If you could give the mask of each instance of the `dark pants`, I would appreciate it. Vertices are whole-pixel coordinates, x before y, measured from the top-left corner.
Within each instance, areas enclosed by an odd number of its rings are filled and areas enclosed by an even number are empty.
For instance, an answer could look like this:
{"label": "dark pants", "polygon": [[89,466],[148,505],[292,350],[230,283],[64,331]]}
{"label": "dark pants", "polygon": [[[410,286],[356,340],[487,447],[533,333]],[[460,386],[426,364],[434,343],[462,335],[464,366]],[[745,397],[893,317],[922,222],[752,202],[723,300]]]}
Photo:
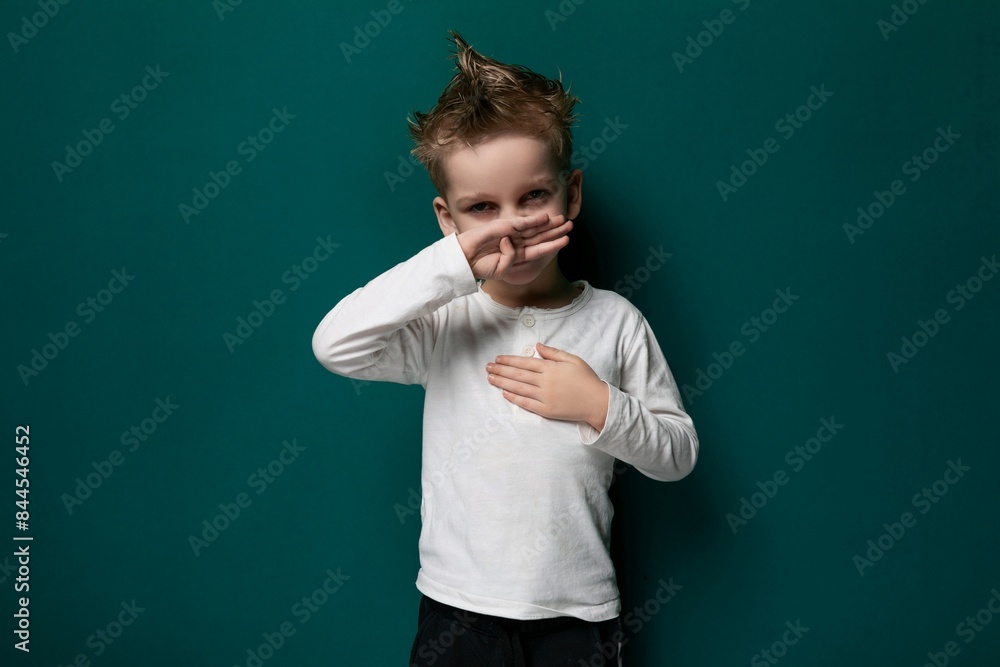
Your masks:
{"label": "dark pants", "polygon": [[419,606],[417,632],[410,655],[410,667],[621,667],[621,645],[625,642],[620,616],[597,623],[567,616],[534,620],[518,620],[470,612],[444,604],[423,594]]}

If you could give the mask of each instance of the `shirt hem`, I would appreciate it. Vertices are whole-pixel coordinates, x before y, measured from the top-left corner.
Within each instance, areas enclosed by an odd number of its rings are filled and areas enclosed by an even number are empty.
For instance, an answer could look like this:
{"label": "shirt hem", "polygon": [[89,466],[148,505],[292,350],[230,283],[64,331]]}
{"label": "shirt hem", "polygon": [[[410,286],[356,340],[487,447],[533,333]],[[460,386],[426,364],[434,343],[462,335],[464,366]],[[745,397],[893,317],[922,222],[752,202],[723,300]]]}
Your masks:
{"label": "shirt hem", "polygon": [[558,610],[530,603],[494,598],[486,596],[465,593],[442,584],[428,577],[421,568],[417,573],[416,588],[425,595],[445,604],[472,612],[521,620],[534,620],[564,616],[571,616],[590,622],[600,622],[619,617],[621,610],[620,596],[601,604],[589,606],[578,605],[566,610]]}

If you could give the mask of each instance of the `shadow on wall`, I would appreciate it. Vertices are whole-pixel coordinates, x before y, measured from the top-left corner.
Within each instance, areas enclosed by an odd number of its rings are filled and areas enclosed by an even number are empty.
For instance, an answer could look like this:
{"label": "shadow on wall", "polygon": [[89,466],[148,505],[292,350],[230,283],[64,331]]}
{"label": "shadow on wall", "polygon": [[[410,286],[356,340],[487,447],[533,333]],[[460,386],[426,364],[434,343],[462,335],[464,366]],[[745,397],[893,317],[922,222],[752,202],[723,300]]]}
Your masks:
{"label": "shadow on wall", "polygon": [[559,266],[565,277],[570,281],[585,279],[594,287],[607,289],[604,268],[607,258],[602,258],[598,250],[598,241],[587,220],[602,220],[603,216],[598,214],[595,218],[596,209],[587,214],[587,206],[585,205],[579,216],[573,220],[574,226],[570,234],[570,243],[559,252],[558,260]]}
{"label": "shadow on wall", "polygon": [[617,204],[609,208],[597,197],[585,197],[583,208],[574,222],[574,227],[570,234],[570,243],[559,252],[559,265],[568,280],[586,279],[593,287],[615,291],[638,306],[635,297],[646,287],[647,292],[656,284],[660,294],[656,301],[659,307],[670,309],[674,301],[670,296],[674,286],[664,284],[656,274],[670,262],[670,231],[674,225],[667,212],[662,219],[652,221],[659,229],[641,239],[634,236],[636,226],[633,222],[642,218],[639,213]]}
{"label": "shadow on wall", "polygon": [[[665,580],[684,586],[690,563],[702,560],[710,552],[727,568],[735,557],[726,547],[725,535],[717,529],[722,510],[714,504],[704,463],[701,459],[692,475],[679,482],[666,483],[649,479],[631,467],[617,464],[609,495],[615,510],[611,530],[611,556],[615,567],[622,605],[622,617],[631,619],[627,631],[632,638],[641,633],[647,622],[632,609],[646,605]],[[582,213],[575,219],[570,243],[559,253],[559,265],[568,280],[585,279],[597,288],[615,291],[635,303],[635,298],[659,289],[656,302],[669,311],[681,287],[665,283],[662,276],[654,276],[643,293],[643,278],[650,279],[649,274],[637,276],[640,291],[621,288],[623,276],[636,274],[635,268],[645,264],[650,246],[670,248],[672,221],[664,218],[653,238],[638,237],[630,222],[637,214],[626,207],[606,205],[599,196],[585,197]],[[702,443],[712,438],[712,424],[700,424],[696,421]],[[684,349],[690,349],[685,334],[674,332],[671,338]],[[664,606],[665,615],[673,616],[673,608]],[[643,554],[657,554],[651,563]]]}

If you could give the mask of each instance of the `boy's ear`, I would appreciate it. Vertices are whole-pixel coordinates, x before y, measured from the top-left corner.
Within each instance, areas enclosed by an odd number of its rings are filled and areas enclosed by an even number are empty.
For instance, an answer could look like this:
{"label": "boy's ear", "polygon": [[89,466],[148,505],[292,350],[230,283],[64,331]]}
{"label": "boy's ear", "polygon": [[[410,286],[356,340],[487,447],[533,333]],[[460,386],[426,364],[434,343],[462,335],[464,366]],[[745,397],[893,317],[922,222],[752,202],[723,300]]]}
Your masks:
{"label": "boy's ear", "polygon": [[436,217],[437,217],[443,236],[447,236],[452,233],[458,233],[457,226],[448,209],[447,203],[443,197],[437,195],[432,203]]}
{"label": "boy's ear", "polygon": [[583,175],[581,169],[574,169],[568,176],[566,185],[567,207],[567,219],[575,220],[579,214],[582,204],[582,181]]}

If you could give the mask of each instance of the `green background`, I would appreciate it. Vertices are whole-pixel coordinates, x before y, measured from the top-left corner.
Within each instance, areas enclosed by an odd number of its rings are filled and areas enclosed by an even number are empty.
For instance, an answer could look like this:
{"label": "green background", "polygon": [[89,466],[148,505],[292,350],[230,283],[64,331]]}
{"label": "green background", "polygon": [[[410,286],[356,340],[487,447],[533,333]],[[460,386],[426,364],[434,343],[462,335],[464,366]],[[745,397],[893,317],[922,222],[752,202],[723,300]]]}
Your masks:
{"label": "green background", "polygon": [[[69,2],[25,43],[0,47],[3,88],[3,212],[0,243],[4,297],[2,408],[4,449],[0,513],[3,664],[70,665],[81,653],[95,665],[247,665],[247,653],[287,621],[297,630],[264,665],[405,664],[416,626],[419,514],[399,513],[419,490],[421,388],[353,381],[326,372],[313,357],[309,340],[320,319],[342,296],[441,237],[430,206],[434,192],[423,170],[389,181],[409,152],[406,113],[430,107],[452,74],[446,30],[455,29],[486,55],[562,77],[582,99],[575,145],[602,149],[584,171],[584,207],[564,258],[567,273],[609,290],[629,275],[646,280],[628,296],[649,319],[679,384],[695,386],[700,371],[716,376],[708,390],[687,400],[703,448],[695,473],[679,483],[656,483],[630,468],[615,483],[614,552],[626,615],[639,606],[653,611],[628,641],[627,665],[753,665],[797,621],[810,630],[780,660],[786,665],[921,665],[952,640],[960,650],[949,665],[996,665],[1000,651],[1000,617],[968,639],[956,626],[983,609],[1000,580],[996,413],[1000,280],[990,280],[959,310],[947,297],[998,252],[997,5],[983,0],[928,0],[887,36],[878,26],[894,12],[890,2],[702,2],[407,3],[349,62],[342,49],[387,3],[245,2],[224,12],[200,2]],[[31,656],[12,649],[15,535],[31,535]],[[14,528],[14,428],[30,424],[30,530]],[[724,201],[716,185],[771,136],[780,148]],[[844,228],[897,178],[907,190],[852,243]],[[178,209],[233,159],[242,170],[188,222]],[[252,503],[196,555],[189,540],[242,492]],[[106,117],[115,126],[80,164],[60,179],[52,167]],[[285,299],[245,341],[227,346],[223,337],[277,288]],[[909,362],[893,368],[888,358],[940,308],[949,318]],[[917,522],[861,575],[855,561],[907,510]],[[948,127],[961,136],[913,183],[901,169]],[[728,518],[779,470],[788,480],[735,534]],[[816,434],[823,417],[844,425],[800,471],[784,458]],[[303,623],[292,607],[339,570],[349,580]],[[294,117],[251,162],[238,146],[285,108]],[[787,139],[774,124],[806,102],[813,85],[833,94]],[[80,329],[36,376],[17,371],[71,321]],[[168,399],[179,406],[132,452],[119,439]],[[925,514],[912,502],[957,460],[969,468]],[[169,73],[125,119],[111,105],[142,82],[147,66]],[[680,70],[673,59],[728,7],[734,19]],[[67,506],[66,498],[117,449],[123,461],[84,501]],[[89,321],[77,305],[97,297],[121,267],[135,278]],[[779,288],[800,297],[753,341],[744,324],[767,313]],[[262,489],[247,478],[279,457],[286,439],[305,449]],[[317,248],[317,237],[340,245],[299,284],[282,278]],[[0,8],[2,32],[19,32],[39,3],[16,0]],[[144,610],[110,645],[95,638],[132,600]],[[661,269],[643,273],[650,246],[673,254]],[[627,125],[611,144],[595,143],[608,119]],[[649,603],[669,579],[682,587],[666,606]],[[726,369],[710,366],[736,340],[745,347]]]}

